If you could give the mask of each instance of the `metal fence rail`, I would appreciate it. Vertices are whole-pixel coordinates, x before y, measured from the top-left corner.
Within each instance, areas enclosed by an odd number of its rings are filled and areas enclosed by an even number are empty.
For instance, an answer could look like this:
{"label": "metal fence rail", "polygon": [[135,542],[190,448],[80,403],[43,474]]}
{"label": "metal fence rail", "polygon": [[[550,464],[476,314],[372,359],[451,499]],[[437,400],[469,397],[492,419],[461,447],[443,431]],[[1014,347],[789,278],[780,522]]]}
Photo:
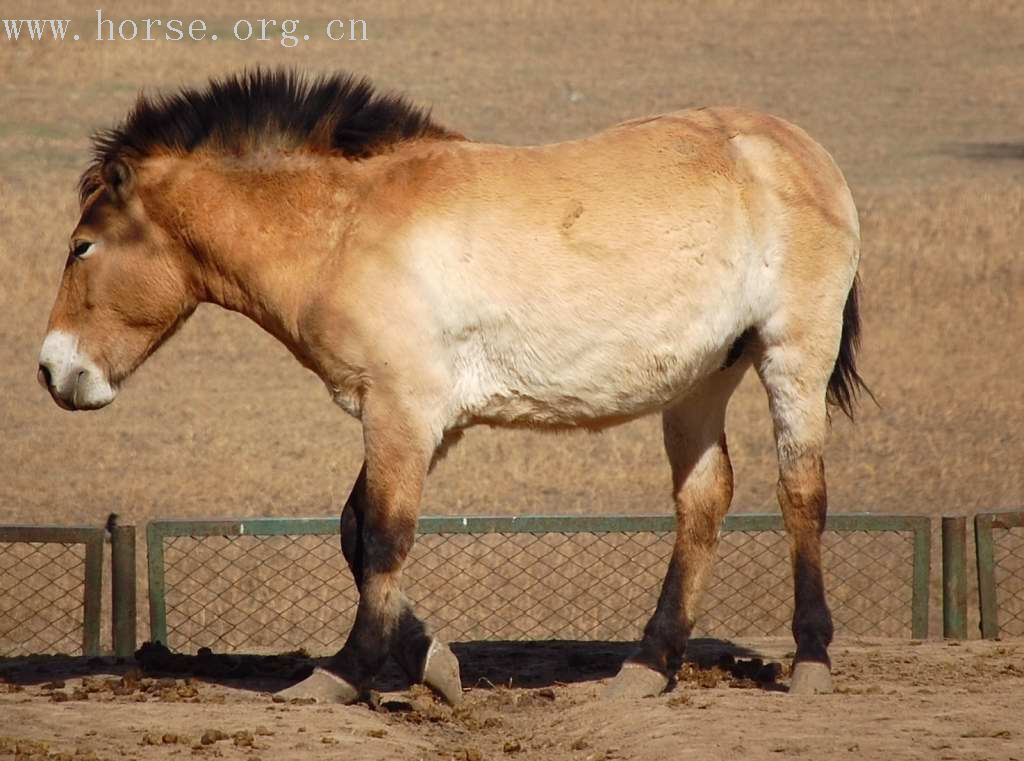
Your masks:
{"label": "metal fence rail", "polygon": [[[403,584],[420,613],[448,640],[549,638],[635,640],[656,602],[674,537],[673,517],[527,517],[422,517],[418,537],[403,574]],[[154,521],[147,528],[151,638],[180,650],[304,647],[312,652],[330,652],[342,645],[358,598],[338,545],[339,521],[333,518]],[[843,633],[927,637],[931,521],[928,517],[836,514],[829,517],[824,542],[826,573],[837,631]],[[727,517],[714,575],[706,593],[700,632],[721,636],[788,634],[792,595],[787,543],[780,515],[737,515]]]}
{"label": "metal fence rail", "polygon": [[100,623],[104,529],[93,527],[73,527],[9,525],[0,527],[0,655],[9,656],[48,653],[98,655],[100,651]]}
{"label": "metal fence rail", "polygon": [[975,515],[976,556],[978,579],[981,634],[986,638],[995,638],[1001,636],[1024,636],[1024,511],[1011,511]]}

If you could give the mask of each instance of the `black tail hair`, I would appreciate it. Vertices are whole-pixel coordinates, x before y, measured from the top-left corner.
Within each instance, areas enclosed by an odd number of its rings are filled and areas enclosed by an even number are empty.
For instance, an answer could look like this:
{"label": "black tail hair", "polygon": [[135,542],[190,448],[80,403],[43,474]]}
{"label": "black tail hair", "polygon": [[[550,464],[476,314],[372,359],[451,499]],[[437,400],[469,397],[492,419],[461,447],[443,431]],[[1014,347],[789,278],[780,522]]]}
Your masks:
{"label": "black tail hair", "polygon": [[843,321],[839,353],[828,383],[826,399],[828,403],[838,408],[850,419],[854,419],[854,411],[860,392],[865,392],[877,404],[877,400],[860,375],[856,366],[856,355],[859,349],[861,328],[859,308],[859,275],[854,278],[843,312]]}

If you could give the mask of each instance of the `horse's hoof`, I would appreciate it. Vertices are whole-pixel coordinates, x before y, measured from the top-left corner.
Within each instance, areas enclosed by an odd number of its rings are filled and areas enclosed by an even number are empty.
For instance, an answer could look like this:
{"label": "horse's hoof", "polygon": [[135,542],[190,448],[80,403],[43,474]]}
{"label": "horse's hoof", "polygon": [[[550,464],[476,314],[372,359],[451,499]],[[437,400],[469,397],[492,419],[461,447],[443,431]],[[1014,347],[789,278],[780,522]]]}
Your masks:
{"label": "horse's hoof", "polygon": [[669,683],[669,678],[662,673],[643,665],[631,663],[625,663],[618,673],[605,689],[605,697],[609,699],[654,697],[663,693]]}
{"label": "horse's hoof", "polygon": [[456,657],[447,645],[437,639],[433,639],[425,658],[422,681],[451,705],[455,706],[461,702],[463,697],[459,663]]}
{"label": "horse's hoof", "polygon": [[288,700],[297,699],[312,699],[319,703],[334,703],[347,704],[355,702],[359,698],[360,692],[346,680],[324,669],[317,667],[309,677],[286,689],[280,691],[276,694]]}
{"label": "horse's hoof", "polygon": [[832,679],[829,666],[823,663],[810,661],[801,661],[794,664],[789,692],[793,695],[829,694],[833,692]]}

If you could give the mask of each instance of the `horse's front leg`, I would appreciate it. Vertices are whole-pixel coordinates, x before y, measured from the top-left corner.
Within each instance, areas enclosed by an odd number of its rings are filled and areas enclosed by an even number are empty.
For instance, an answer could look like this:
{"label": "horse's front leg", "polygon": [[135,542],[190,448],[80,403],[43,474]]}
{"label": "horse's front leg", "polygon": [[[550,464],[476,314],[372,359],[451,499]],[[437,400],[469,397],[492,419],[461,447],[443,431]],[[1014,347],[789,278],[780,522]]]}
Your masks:
{"label": "horse's front leg", "polygon": [[431,636],[425,624],[418,619],[400,587],[402,566],[414,541],[422,488],[436,445],[425,426],[419,427],[406,416],[384,414],[377,408],[374,415],[364,414],[366,461],[342,514],[342,547],[361,595],[355,620],[343,649],[332,659],[329,670],[317,669],[312,676],[282,693],[286,697],[314,697],[325,702],[351,702],[358,698],[391,652],[414,681],[424,681],[453,704],[462,698],[457,659],[445,645]]}
{"label": "horse's front leg", "polygon": [[[458,703],[462,696],[459,666],[457,659],[447,646],[433,635],[426,623],[416,616],[412,605],[402,593],[397,633],[391,643],[391,653],[411,681],[425,683],[452,704]],[[341,547],[356,584],[361,593],[364,568],[365,544],[363,538],[367,499],[366,494],[367,468],[365,462],[341,515]]]}

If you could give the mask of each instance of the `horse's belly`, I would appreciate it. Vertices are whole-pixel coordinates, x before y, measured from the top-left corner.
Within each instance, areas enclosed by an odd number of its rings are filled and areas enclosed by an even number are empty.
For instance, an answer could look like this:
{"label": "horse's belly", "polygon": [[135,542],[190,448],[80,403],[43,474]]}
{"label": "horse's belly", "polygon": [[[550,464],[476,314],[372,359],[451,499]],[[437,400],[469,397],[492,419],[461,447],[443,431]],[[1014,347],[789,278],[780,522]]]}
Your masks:
{"label": "horse's belly", "polygon": [[502,343],[493,341],[486,347],[480,343],[459,356],[456,388],[461,424],[486,423],[491,425],[598,428],[623,422],[665,407],[686,394],[693,385],[720,366],[732,336],[714,336],[711,325],[666,331],[636,331],[559,333],[557,341],[545,342],[543,337],[506,343],[502,352],[494,349]]}

